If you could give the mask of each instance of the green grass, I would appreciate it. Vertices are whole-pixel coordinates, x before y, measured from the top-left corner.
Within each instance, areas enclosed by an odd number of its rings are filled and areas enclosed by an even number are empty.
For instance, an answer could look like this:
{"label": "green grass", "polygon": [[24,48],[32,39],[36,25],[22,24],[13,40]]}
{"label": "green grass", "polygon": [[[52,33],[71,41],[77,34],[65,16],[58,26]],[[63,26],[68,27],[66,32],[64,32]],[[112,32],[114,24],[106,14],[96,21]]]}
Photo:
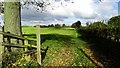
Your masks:
{"label": "green grass", "polygon": [[80,50],[75,47],[68,47],[70,48],[64,47],[53,47],[49,48],[49,49],[47,53],[46,57],[43,62],[43,65],[46,66],[79,66],[90,67],[94,67],[94,66],[91,61],[87,59],[81,51],[78,51]]}
{"label": "green grass", "polygon": [[36,27],[27,26],[23,26],[22,29],[22,33],[25,34],[36,34],[37,32]]}
{"label": "green grass", "polygon": [[[54,46],[52,47],[56,46],[54,47],[58,46],[56,47],[63,46],[65,45],[58,45],[61,44],[65,44],[66,47],[66,45],[71,46],[75,47],[74,46],[76,47],[77,46],[83,45],[86,43],[84,41],[80,40],[77,39],[77,33],[74,29],[64,28],[59,29],[55,28],[42,28],[40,29],[41,33],[41,42],[42,42],[44,46]],[[36,27],[27,26],[25,27],[26,26],[22,27],[23,34],[27,36],[28,36],[29,39],[33,41],[29,41],[30,44],[36,44],[36,35],[37,31]],[[54,41],[54,45],[53,43]]]}
{"label": "green grass", "polygon": [[[49,48],[46,54],[45,59],[44,59],[42,64],[45,66],[94,66],[94,64],[92,64],[90,60],[85,57],[84,54],[77,48],[81,48],[80,47],[85,45],[86,43],[86,42],[77,38],[77,32],[73,29],[71,29],[67,28],[69,29],[63,28],[59,29],[53,28],[43,28],[39,29],[41,30],[41,47],[43,48],[48,46]],[[26,36],[28,36],[29,39],[32,39],[28,42],[31,44],[36,45],[36,34],[37,32],[36,27],[22,27],[23,34]],[[35,41],[32,41],[33,40]]]}
{"label": "green grass", "polygon": [[[41,35],[42,34],[55,34],[66,35],[74,37],[78,36],[77,35],[76,31],[72,29],[67,29],[63,28],[59,29],[55,28],[40,28]],[[37,32],[37,31],[36,27],[27,26],[25,27],[26,26],[22,27],[22,30],[23,34],[36,34]]]}

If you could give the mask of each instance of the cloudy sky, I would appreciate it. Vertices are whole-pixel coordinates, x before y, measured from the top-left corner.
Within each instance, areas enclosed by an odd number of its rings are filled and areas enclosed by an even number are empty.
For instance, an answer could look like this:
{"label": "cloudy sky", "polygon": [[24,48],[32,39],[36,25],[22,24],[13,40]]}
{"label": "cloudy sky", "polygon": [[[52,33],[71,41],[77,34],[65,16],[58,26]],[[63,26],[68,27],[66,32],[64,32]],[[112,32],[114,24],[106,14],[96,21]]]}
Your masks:
{"label": "cloudy sky", "polygon": [[[119,15],[118,14],[118,7],[119,9],[118,4],[119,0],[99,0],[101,1],[97,0],[71,0],[75,3],[62,2],[63,0],[59,1],[60,0],[55,0],[58,2],[52,2],[52,4],[51,5],[46,7],[45,9],[46,10],[41,13],[41,11],[37,11],[35,7],[36,6],[29,6],[29,9],[23,8],[21,14],[22,22],[21,20],[23,26],[24,25],[33,25],[40,24],[45,25],[52,24],[56,24],[56,23],[70,25],[74,22],[80,20],[82,23],[82,25],[85,25],[87,21],[88,22],[92,22],[100,20],[102,21],[104,20],[106,21],[113,16]],[[0,16],[0,21],[2,21],[3,17],[3,15]],[[55,6],[53,7],[51,9],[51,6]],[[61,6],[61,1],[62,3],[62,4]],[[54,0],[50,0],[52,1]]]}

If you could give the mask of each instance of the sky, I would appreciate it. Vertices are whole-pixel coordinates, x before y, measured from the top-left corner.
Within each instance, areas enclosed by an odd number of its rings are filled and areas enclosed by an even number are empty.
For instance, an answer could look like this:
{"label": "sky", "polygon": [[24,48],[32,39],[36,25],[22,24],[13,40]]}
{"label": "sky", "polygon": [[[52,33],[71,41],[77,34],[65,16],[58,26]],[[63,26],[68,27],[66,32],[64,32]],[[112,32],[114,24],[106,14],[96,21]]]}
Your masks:
{"label": "sky", "polygon": [[[70,25],[75,22],[79,20],[80,22],[81,20],[82,25],[85,26],[86,24],[86,22],[102,21],[105,20],[103,21],[108,21],[111,17],[116,16],[120,13],[118,13],[119,11],[120,4],[119,0],[72,0],[74,3],[63,2],[63,0],[55,0],[58,2],[53,2],[53,0],[51,0],[51,3],[53,3],[49,6],[45,7],[45,11],[41,12],[39,9],[39,11],[35,10],[37,9],[36,7],[32,5],[33,6],[26,6],[30,8],[29,9],[23,8],[21,10],[21,21],[22,25],[33,26],[37,24],[45,25],[52,24],[63,24]],[[3,22],[4,17],[3,16],[5,15],[0,15],[0,22]],[[61,4],[62,1],[62,6]],[[119,1],[119,6],[118,4]]]}

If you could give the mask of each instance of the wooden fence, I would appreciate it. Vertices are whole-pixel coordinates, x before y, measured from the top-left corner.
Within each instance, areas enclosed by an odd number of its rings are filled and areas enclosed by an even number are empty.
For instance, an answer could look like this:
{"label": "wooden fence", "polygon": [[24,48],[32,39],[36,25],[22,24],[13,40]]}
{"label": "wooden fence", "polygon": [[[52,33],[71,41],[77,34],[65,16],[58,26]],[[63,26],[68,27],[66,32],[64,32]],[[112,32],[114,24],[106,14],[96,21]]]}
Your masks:
{"label": "wooden fence", "polygon": [[[0,27],[0,65],[1,67],[2,58],[2,54],[5,50],[3,49],[7,48],[7,51],[11,52],[11,50],[12,52],[11,47],[14,48],[23,48],[23,52],[26,53],[35,51],[33,50],[29,50],[28,48],[38,49],[37,50],[37,60],[40,65],[41,65],[41,54],[40,41],[40,25],[37,25],[37,28],[38,32],[36,36],[37,36],[37,46],[28,44],[28,40],[30,40],[26,38],[28,37],[25,37],[13,34],[9,32],[3,32],[2,29],[1,25]],[[17,40],[17,44],[11,42],[12,39],[16,39]],[[22,42],[22,44],[18,44],[20,43],[21,40]],[[41,52],[44,52],[45,49],[41,49],[44,50]]]}

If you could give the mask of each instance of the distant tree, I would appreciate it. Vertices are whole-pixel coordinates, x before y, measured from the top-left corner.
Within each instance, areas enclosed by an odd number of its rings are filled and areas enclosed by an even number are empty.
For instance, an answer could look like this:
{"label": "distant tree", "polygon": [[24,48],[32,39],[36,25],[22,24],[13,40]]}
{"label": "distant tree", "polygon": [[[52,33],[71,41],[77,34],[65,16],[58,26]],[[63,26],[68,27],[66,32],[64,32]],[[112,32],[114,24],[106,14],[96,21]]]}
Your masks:
{"label": "distant tree", "polygon": [[118,16],[116,16],[109,19],[108,24],[110,27],[120,27],[120,15]]}
{"label": "distant tree", "polygon": [[66,27],[66,25],[64,24],[62,24],[62,27]]}
{"label": "distant tree", "polygon": [[76,24],[74,23],[70,26],[73,28],[77,27],[76,26]]}
{"label": "distant tree", "polygon": [[82,22],[78,21],[74,23],[70,26],[73,28],[79,29],[81,25],[81,23]]}
{"label": "distant tree", "polygon": [[50,23],[48,26],[49,27],[51,27]]}
{"label": "distant tree", "polygon": [[41,28],[45,28],[49,26],[46,25],[40,25]]}
{"label": "distant tree", "polygon": [[51,23],[51,27],[54,27],[53,23],[52,25]]}
{"label": "distant tree", "polygon": [[53,24],[49,24],[48,27],[54,27],[54,25]]}
{"label": "distant tree", "polygon": [[61,28],[61,25],[59,24],[55,24],[55,28]]}

